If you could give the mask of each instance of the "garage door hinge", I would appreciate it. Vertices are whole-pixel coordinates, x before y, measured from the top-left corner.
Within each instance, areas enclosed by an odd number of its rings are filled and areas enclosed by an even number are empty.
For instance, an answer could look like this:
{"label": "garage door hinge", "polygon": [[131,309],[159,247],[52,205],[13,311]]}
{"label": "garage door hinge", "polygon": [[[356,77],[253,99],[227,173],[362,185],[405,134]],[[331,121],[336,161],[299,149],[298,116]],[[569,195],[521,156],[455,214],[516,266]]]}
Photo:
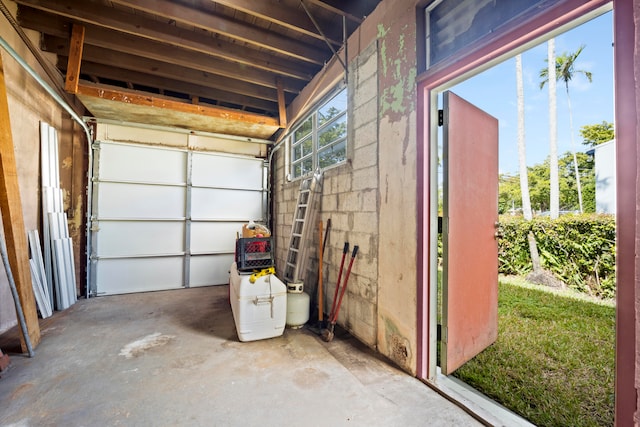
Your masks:
{"label": "garage door hinge", "polygon": [[444,122],[444,110],[440,109],[439,111],[438,109],[438,126],[443,126]]}

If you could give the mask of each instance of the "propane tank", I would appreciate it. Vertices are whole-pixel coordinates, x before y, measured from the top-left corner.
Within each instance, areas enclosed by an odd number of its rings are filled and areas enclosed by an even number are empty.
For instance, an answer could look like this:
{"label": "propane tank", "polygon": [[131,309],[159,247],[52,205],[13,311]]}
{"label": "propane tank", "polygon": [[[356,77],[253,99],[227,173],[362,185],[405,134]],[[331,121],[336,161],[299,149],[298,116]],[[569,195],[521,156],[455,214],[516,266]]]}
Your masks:
{"label": "propane tank", "polygon": [[287,298],[286,326],[296,330],[301,327],[309,320],[310,300],[310,295],[304,292],[298,293],[294,293],[288,292]]}

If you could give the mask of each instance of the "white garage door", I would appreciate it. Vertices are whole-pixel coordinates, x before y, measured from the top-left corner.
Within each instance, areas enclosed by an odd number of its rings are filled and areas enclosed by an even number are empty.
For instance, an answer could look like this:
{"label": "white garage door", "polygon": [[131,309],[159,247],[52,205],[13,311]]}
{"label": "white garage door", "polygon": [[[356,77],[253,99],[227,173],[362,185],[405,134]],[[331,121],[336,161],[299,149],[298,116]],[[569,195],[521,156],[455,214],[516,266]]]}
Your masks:
{"label": "white garage door", "polygon": [[228,272],[234,256],[236,234],[247,221],[263,219],[264,205],[264,167],[261,159],[140,145],[106,142],[99,142],[95,154],[92,233],[90,273],[91,294],[105,295],[223,284],[228,283]]}

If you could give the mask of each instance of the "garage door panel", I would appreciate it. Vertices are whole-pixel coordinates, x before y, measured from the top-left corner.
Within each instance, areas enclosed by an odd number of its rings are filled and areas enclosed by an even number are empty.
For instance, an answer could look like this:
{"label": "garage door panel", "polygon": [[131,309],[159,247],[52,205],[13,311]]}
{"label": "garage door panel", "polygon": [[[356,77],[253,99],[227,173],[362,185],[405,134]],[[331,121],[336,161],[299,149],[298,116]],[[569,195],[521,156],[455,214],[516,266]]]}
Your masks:
{"label": "garage door panel", "polygon": [[161,258],[142,258],[100,259],[97,268],[96,274],[97,288],[100,294],[116,294],[175,289],[183,287],[183,276],[184,264],[183,257],[163,257]]}
{"label": "garage door panel", "polygon": [[118,144],[102,143],[100,147],[99,157],[100,176],[102,180],[163,183],[172,184],[184,184],[186,180],[186,160],[187,152],[157,148],[145,146],[138,146]]}
{"label": "garage door panel", "polygon": [[233,253],[223,255],[210,255],[192,256],[190,259],[190,286],[194,287],[215,285],[228,284],[229,280],[229,271],[234,259]]}
{"label": "garage door panel", "polygon": [[96,214],[101,218],[136,218],[161,219],[184,218],[185,214],[186,187],[165,186],[125,183],[101,182],[97,186],[98,200],[98,210]]}
{"label": "garage door panel", "polygon": [[241,231],[243,222],[195,222],[191,224],[191,253],[218,252],[228,251],[235,246],[236,234]]}
{"label": "garage door panel", "polygon": [[153,221],[149,222],[137,221],[102,221],[97,224],[100,230],[100,237],[97,243],[97,251],[103,256],[129,256],[159,254],[179,254],[184,252],[184,233],[185,227],[184,222]]}
{"label": "garage door panel", "polygon": [[211,183],[219,183],[226,187],[232,187],[238,189],[249,189],[262,190],[263,162],[261,159],[252,159],[227,156],[194,153],[192,161],[192,182],[194,186],[211,186]]}
{"label": "garage door panel", "polygon": [[224,189],[202,188],[193,188],[192,193],[192,201],[191,214],[193,219],[241,220],[247,220],[251,219],[256,220],[262,218],[262,211],[261,207],[262,199],[262,193],[255,191],[248,191]]}
{"label": "garage door panel", "polygon": [[149,146],[118,142],[97,142],[92,213],[95,219],[92,224],[90,276],[91,293],[100,295],[139,292],[228,283],[228,272],[234,256],[236,235],[247,221],[263,219],[265,201],[263,159],[208,152],[198,152],[158,146]]}

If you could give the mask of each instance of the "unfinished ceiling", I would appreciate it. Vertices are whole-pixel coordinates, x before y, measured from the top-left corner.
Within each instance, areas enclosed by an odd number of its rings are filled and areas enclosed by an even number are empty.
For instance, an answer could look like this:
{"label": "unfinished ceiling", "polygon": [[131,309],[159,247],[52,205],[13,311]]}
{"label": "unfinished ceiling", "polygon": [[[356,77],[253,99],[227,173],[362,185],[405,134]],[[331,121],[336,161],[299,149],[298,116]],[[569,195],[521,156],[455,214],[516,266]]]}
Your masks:
{"label": "unfinished ceiling", "polygon": [[338,0],[172,0],[13,0],[19,5],[17,19],[21,27],[41,32],[41,50],[57,54],[57,67],[66,77],[66,89],[78,96],[90,112],[96,117],[184,127],[192,129],[270,139],[286,122],[284,110],[311,79],[341,48],[344,40],[378,4],[379,0],[342,1]]}

